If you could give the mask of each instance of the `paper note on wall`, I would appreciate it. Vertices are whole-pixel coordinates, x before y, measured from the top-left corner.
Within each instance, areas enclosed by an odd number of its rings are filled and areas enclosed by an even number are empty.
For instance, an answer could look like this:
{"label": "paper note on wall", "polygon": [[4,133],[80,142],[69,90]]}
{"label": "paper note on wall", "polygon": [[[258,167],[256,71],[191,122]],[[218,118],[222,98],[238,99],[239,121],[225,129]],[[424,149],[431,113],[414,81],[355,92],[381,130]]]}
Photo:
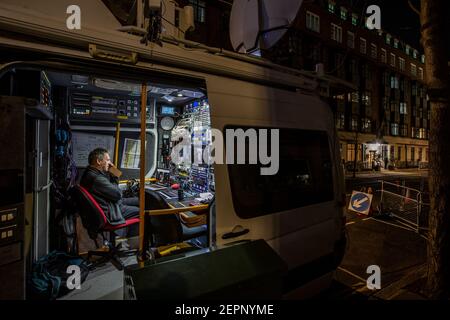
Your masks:
{"label": "paper note on wall", "polygon": [[72,136],[73,152],[73,157],[77,167],[86,167],[88,164],[88,157],[90,152],[97,148],[104,148],[108,150],[110,155],[111,159],[114,159],[114,154],[115,140],[114,136],[89,133],[73,132]]}
{"label": "paper note on wall", "polygon": [[124,169],[139,169],[140,159],[140,140],[126,138],[124,142],[124,146],[122,156],[121,168]]}

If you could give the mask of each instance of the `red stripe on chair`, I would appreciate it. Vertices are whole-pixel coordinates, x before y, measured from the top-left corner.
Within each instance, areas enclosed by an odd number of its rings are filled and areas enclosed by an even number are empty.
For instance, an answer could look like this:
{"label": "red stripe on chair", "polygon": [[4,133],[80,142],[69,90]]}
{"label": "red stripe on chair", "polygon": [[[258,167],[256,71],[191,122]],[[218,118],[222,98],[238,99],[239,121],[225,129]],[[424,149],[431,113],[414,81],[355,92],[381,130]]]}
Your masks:
{"label": "red stripe on chair", "polygon": [[114,230],[126,227],[140,222],[140,219],[138,218],[133,218],[126,220],[127,221],[123,224],[119,225],[113,225],[107,224],[104,229],[107,230]]}
{"label": "red stripe on chair", "polygon": [[84,195],[85,194],[94,205],[99,212],[100,212],[105,224],[105,225],[109,225],[107,218],[103,210],[99,205],[95,199],[93,197],[85,188],[80,185],[79,186],[78,186]]}

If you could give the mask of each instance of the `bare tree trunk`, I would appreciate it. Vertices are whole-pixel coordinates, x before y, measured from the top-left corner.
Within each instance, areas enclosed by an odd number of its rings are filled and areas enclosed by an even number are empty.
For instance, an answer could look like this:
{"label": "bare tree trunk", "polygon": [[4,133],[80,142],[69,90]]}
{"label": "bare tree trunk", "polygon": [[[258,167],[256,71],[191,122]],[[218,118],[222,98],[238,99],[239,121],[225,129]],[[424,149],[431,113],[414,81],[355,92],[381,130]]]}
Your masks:
{"label": "bare tree trunk", "polygon": [[444,39],[447,31],[445,29],[446,0],[421,0],[421,10],[422,42],[425,53],[426,82],[431,104],[431,117],[429,143],[430,160],[429,179],[429,187],[431,198],[431,205],[429,217],[428,268],[426,290],[430,298],[436,299],[448,297],[450,285],[450,127],[449,122],[450,118],[449,101],[449,70],[447,64],[447,54]]}

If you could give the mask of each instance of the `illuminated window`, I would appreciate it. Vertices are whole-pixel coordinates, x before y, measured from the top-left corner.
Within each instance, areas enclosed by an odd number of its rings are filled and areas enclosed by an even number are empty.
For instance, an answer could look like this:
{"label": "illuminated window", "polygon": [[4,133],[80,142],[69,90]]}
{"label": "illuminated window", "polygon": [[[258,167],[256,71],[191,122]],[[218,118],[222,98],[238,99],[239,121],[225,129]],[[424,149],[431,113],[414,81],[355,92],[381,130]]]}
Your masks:
{"label": "illuminated window", "polygon": [[386,44],[390,45],[391,44],[391,40],[392,38],[390,34],[386,34]]}
{"label": "illuminated window", "polygon": [[399,46],[399,40],[398,39],[394,39],[394,48],[398,48]]}
{"label": "illuminated window", "polygon": [[334,1],[329,1],[328,4],[328,11],[331,13],[335,13],[335,9],[336,5]]}
{"label": "illuminated window", "polygon": [[354,13],[352,15],[352,25],[357,26],[358,22],[358,15]]}

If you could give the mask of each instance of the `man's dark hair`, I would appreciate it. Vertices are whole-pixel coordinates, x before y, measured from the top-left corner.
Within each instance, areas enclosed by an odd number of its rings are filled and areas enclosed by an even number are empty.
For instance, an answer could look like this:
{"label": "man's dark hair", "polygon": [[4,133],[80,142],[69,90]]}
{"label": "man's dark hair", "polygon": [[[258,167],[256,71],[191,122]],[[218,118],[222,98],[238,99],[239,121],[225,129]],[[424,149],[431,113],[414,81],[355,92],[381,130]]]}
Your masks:
{"label": "man's dark hair", "polygon": [[103,160],[104,156],[105,153],[109,153],[108,150],[107,150],[103,148],[96,148],[95,150],[91,151],[88,157],[88,161],[90,165],[94,165],[96,164],[96,160]]}

